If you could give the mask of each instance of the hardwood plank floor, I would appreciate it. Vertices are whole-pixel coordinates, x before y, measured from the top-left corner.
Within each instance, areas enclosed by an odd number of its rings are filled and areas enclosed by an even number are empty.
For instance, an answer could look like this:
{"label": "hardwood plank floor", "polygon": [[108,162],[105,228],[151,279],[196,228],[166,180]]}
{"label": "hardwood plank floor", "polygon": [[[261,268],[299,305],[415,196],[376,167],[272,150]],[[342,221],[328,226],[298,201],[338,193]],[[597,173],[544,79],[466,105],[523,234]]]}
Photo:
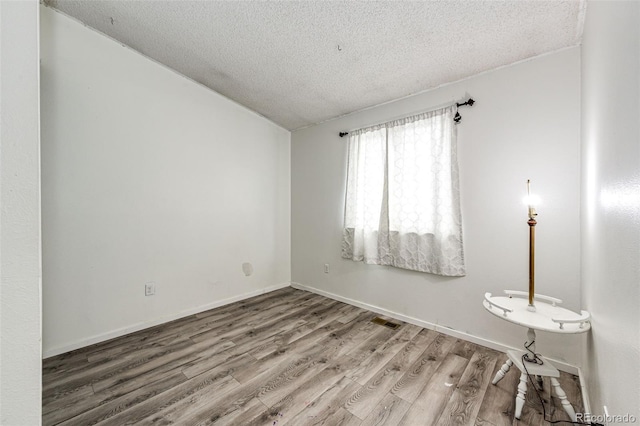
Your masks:
{"label": "hardwood plank floor", "polygon": [[[286,288],[43,360],[43,425],[270,425],[361,425],[543,425],[542,405],[535,391],[529,387],[521,421],[513,420],[519,372],[513,369],[495,387],[489,383],[506,359],[505,354],[468,342],[395,320],[402,325],[396,330],[372,323],[375,313],[300,290]],[[569,420],[558,398],[549,394],[551,384],[545,379],[541,396],[549,420]],[[583,412],[578,378],[561,372],[560,382],[576,412]]]}

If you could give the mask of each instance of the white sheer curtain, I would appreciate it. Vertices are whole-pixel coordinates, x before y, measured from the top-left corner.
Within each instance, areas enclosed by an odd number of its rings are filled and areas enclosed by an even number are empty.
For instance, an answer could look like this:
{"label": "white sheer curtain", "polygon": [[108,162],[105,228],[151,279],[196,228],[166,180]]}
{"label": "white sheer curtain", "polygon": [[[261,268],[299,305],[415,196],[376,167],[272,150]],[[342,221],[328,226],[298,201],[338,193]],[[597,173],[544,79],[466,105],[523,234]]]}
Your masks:
{"label": "white sheer curtain", "polygon": [[465,276],[457,158],[456,129],[453,122],[455,106],[446,108],[359,130],[350,133],[345,218],[345,228],[343,234],[342,257],[371,264],[389,265],[401,268],[448,276]]}

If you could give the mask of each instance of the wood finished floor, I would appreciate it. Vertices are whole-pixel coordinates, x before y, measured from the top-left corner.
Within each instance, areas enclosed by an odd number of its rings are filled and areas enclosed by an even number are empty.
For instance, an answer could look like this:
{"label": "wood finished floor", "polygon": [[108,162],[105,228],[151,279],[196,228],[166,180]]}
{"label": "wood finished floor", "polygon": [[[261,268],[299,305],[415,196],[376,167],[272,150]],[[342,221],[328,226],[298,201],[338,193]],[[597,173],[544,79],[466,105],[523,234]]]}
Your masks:
{"label": "wood finished floor", "polygon": [[[400,321],[401,327],[395,330],[371,322],[374,313],[301,290],[286,288],[47,359],[43,363],[43,425],[198,425],[202,424],[233,425],[536,425],[543,424],[541,404],[530,385],[521,421],[513,420],[514,400],[519,374],[515,366],[496,387],[489,382],[506,359],[506,354]],[[560,383],[577,412],[583,412],[578,378],[561,372]],[[549,382],[545,379],[543,396],[548,417],[554,420],[569,420],[557,398],[549,395]]]}

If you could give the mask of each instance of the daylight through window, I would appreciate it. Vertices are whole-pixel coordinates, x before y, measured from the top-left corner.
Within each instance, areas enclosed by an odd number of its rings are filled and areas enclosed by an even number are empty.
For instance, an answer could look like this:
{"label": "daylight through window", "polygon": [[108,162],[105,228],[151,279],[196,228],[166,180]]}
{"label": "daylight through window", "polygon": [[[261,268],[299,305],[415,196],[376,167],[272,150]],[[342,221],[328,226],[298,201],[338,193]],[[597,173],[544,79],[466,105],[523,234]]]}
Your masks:
{"label": "daylight through window", "polygon": [[453,120],[456,108],[452,106],[446,108],[350,132],[345,217],[342,256],[349,259],[448,276],[465,276],[456,139],[456,130]]}

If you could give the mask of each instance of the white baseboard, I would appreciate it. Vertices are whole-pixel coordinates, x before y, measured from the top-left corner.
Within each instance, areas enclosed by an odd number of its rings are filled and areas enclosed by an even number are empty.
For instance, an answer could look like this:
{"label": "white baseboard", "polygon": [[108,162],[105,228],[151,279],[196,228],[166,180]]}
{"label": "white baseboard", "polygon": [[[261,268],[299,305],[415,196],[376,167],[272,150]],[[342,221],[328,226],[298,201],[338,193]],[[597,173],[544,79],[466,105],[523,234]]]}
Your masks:
{"label": "white baseboard", "polygon": [[588,413],[592,414],[590,406],[590,401],[588,393],[586,384],[586,380],[580,367],[578,367],[578,374],[581,390],[584,413]]}
{"label": "white baseboard", "polygon": [[[509,350],[519,349],[507,345],[450,328],[412,317],[352,299],[302,284],[295,282],[291,282],[291,286],[295,288],[311,292],[345,303],[378,313],[386,316],[432,330],[490,348],[505,353]],[[563,361],[547,358],[560,370],[575,375],[579,374],[579,368]]]}
{"label": "white baseboard", "polygon": [[72,343],[48,349],[42,353],[44,359],[61,354],[84,347],[148,328],[188,316],[246,299],[290,286],[289,282],[283,283],[220,300],[165,316],[149,321],[145,321],[118,329],[76,341]]}

